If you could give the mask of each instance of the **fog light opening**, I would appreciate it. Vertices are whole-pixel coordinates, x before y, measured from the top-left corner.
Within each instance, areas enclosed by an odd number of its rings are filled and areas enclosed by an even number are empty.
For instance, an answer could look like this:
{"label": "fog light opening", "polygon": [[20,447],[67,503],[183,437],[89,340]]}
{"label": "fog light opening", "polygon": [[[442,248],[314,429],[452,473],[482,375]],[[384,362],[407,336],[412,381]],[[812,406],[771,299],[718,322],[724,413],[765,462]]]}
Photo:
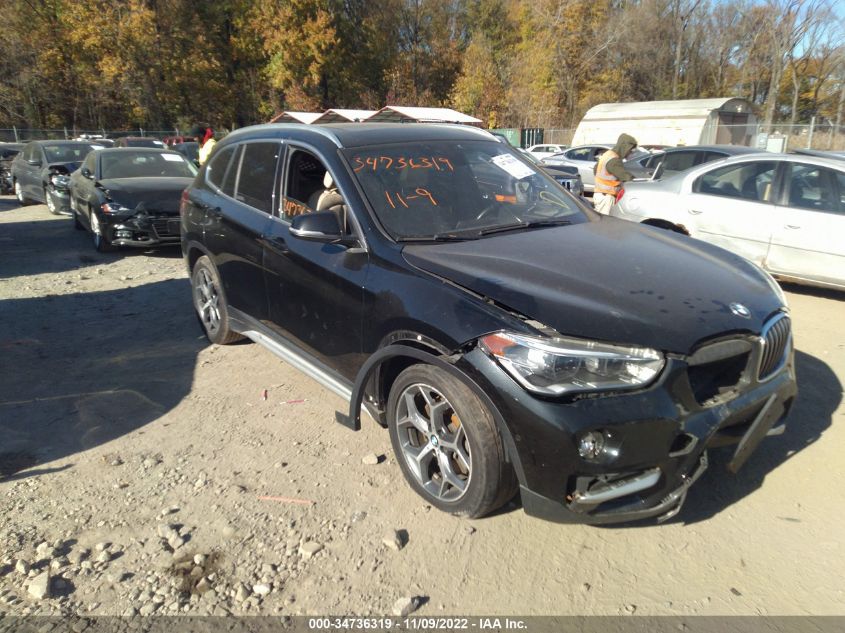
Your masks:
{"label": "fog light opening", "polygon": [[578,451],[580,456],[587,461],[600,461],[605,454],[608,444],[609,434],[605,431],[588,431],[581,436],[578,445]]}
{"label": "fog light opening", "polygon": [[697,437],[688,433],[680,433],[674,440],[670,448],[669,457],[676,457],[686,455],[690,453],[696,445],[698,441]]}

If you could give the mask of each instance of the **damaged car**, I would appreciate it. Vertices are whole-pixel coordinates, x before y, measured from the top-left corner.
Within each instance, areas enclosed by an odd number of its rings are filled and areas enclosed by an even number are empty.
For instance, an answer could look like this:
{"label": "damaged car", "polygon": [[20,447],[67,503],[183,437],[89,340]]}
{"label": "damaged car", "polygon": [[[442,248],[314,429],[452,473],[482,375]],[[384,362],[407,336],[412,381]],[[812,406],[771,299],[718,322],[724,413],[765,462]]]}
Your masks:
{"label": "damaged car", "polygon": [[150,247],[162,244],[177,244],[180,239],[179,207],[181,194],[191,183],[197,172],[196,167],[181,154],[175,151],[143,148],[109,148],[90,154],[79,170],[73,173],[70,179],[70,206],[76,229],[90,231],[96,251],[107,251],[117,246]]}
{"label": "damaged car", "polygon": [[483,517],[518,495],[526,513],[562,522],[607,523],[674,516],[708,464],[708,450],[732,445],[729,469],[736,473],[765,437],[780,434],[797,393],[789,311],[779,286],[759,267],[722,249],[680,235],[594,213],[544,171],[483,130],[454,125],[369,123],[302,126],[278,124],[242,128],[221,141],[181,201],[182,249],[191,280],[194,308],[209,340],[220,345],[250,338],[348,401],[336,420],[353,431],[360,428],[363,410],[387,430],[399,466],[410,487],[436,508],[461,516]]}
{"label": "damaged car", "polygon": [[11,164],[15,156],[19,154],[23,147],[22,143],[0,143],[0,194],[4,195],[14,192],[14,187],[11,175]]}
{"label": "damaged car", "polygon": [[26,205],[34,202],[45,203],[52,214],[56,215],[69,212],[69,202],[68,187],[70,174],[78,168],[89,153],[96,149],[102,149],[102,146],[88,141],[33,141],[26,144],[17,156],[12,160],[11,169],[12,184],[16,197],[21,205]]}

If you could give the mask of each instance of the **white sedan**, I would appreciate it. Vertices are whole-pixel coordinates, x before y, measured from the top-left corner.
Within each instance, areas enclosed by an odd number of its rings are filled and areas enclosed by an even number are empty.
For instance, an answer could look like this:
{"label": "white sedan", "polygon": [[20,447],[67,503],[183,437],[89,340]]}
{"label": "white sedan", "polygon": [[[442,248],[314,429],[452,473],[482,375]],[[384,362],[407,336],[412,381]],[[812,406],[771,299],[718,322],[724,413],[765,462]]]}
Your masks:
{"label": "white sedan", "polygon": [[622,194],[610,212],[612,216],[680,232],[720,246],[747,258],[781,279],[825,287],[845,289],[845,160],[810,156],[762,153],[745,155],[709,163],[660,181],[626,183]]}
{"label": "white sedan", "polygon": [[563,151],[568,147],[567,145],[549,144],[539,144],[528,147],[526,151],[539,160]]}

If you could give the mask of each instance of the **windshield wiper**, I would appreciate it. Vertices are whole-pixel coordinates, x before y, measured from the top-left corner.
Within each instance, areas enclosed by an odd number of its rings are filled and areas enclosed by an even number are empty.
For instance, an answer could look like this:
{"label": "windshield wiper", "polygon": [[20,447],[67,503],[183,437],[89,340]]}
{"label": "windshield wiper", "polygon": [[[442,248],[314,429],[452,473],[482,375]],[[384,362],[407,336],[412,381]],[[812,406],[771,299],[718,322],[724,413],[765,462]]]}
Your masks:
{"label": "windshield wiper", "polygon": [[480,235],[486,235],[514,230],[529,228],[537,228],[551,226],[563,226],[572,224],[572,220],[557,219],[555,220],[543,220],[527,221],[496,226],[484,229],[480,231]]}
{"label": "windshield wiper", "polygon": [[440,242],[447,242],[471,240],[478,239],[479,234],[477,232],[471,235],[460,235],[453,233],[444,233],[427,236],[407,236],[396,238],[396,242],[429,242],[433,241]]}

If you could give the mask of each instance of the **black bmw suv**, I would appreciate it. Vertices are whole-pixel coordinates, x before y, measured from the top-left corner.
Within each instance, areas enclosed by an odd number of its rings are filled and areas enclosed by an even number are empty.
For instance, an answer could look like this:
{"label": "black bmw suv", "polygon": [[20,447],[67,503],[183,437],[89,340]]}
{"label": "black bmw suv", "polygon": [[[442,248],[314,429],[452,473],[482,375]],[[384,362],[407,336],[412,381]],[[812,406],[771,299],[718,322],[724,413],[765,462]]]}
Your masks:
{"label": "black bmw suv", "polygon": [[729,468],[736,472],[765,436],[779,434],[796,393],[790,320],[782,293],[771,277],[744,259],[687,237],[598,215],[515,151],[481,130],[463,126],[365,123],[316,126],[263,124],[227,135],[182,198],[182,250],[191,276],[195,309],[211,342],[228,343],[248,336],[351,402],[348,413],[337,420],[357,430],[362,407],[388,431],[399,464],[410,485],[436,508],[474,518],[495,510],[519,491],[525,512],[554,520],[602,523],[675,515],[691,485],[706,469],[708,448],[736,444]]}

